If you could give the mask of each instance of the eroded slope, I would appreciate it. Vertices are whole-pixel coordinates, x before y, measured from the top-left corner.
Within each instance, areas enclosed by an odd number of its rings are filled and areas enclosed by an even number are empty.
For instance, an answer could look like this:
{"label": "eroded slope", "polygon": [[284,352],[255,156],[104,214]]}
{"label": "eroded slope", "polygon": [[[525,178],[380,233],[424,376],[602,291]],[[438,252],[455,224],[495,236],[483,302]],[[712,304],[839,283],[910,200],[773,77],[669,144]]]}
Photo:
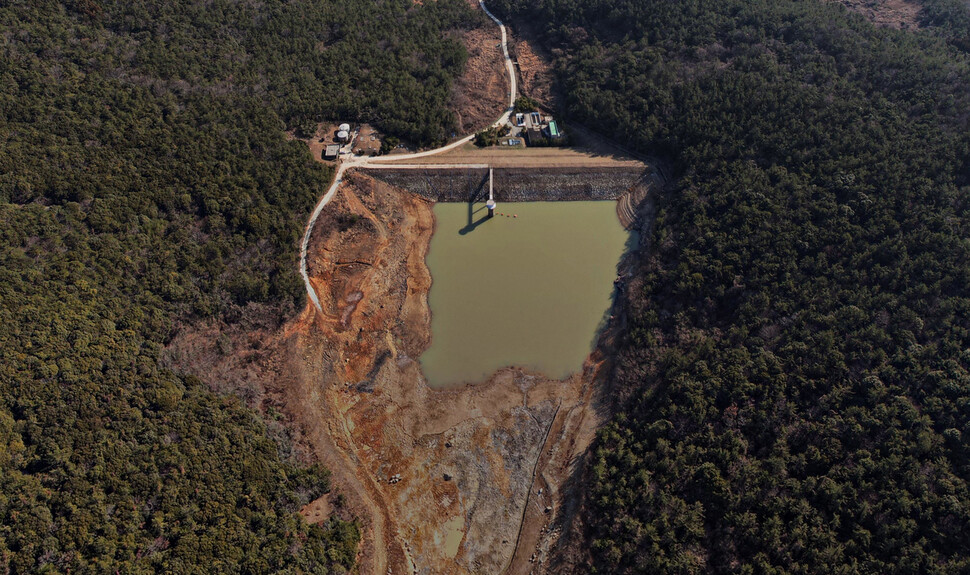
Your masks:
{"label": "eroded slope", "polygon": [[[323,308],[322,314],[309,306],[295,332],[302,380],[292,384],[287,409],[305,427],[319,457],[336,472],[335,481],[364,520],[363,572],[496,573],[504,571],[517,547],[526,566],[539,533],[552,516],[544,508],[556,506],[554,494],[577,454],[587,446],[596,419],[589,406],[594,386],[588,385],[600,364],[588,362],[586,372],[562,383],[513,369],[500,370],[489,382],[450,390],[432,390],[425,384],[416,359],[430,343],[427,295],[431,280],[424,259],[434,225],[430,202],[362,175],[352,174],[318,223],[310,251],[309,271]],[[540,484],[545,486],[543,497],[536,494]]]}

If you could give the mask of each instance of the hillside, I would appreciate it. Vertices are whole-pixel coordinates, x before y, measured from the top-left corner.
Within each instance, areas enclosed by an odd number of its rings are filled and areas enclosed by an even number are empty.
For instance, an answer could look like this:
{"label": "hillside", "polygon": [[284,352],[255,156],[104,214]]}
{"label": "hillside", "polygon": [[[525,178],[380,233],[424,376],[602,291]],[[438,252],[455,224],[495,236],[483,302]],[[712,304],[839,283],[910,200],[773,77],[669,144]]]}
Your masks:
{"label": "hillside", "polygon": [[[286,140],[284,130],[311,131],[321,119],[369,119],[387,132],[421,144],[444,140],[456,122],[444,109],[466,56],[457,36],[482,22],[463,0],[444,0],[421,6],[410,1],[366,2],[143,0],[11,1],[0,6],[0,464],[0,568],[15,572],[346,572],[357,553],[358,528],[345,512],[310,527],[295,512],[329,488],[328,472],[303,460],[271,408],[265,413],[258,393],[235,397],[215,396],[201,380],[161,367],[162,350],[179,330],[203,321],[237,322],[255,312],[282,322],[304,298],[296,265],[303,222],[333,175],[310,158],[303,143]],[[232,390],[237,382],[208,382]]]}
{"label": "hillside", "polygon": [[568,114],[640,150],[671,159],[676,180],[657,200],[656,225],[641,249],[637,277],[625,297],[630,323],[612,381],[617,396],[613,421],[602,430],[580,486],[584,510],[551,567],[552,572],[643,573],[957,573],[970,569],[970,353],[970,302],[966,290],[970,276],[970,114],[970,65],[955,29],[966,15],[964,3],[926,2],[925,19],[946,4],[955,16],[916,33],[880,28],[836,4],[803,0],[654,2],[622,0],[501,0],[502,15],[546,23],[541,42],[554,54]]}

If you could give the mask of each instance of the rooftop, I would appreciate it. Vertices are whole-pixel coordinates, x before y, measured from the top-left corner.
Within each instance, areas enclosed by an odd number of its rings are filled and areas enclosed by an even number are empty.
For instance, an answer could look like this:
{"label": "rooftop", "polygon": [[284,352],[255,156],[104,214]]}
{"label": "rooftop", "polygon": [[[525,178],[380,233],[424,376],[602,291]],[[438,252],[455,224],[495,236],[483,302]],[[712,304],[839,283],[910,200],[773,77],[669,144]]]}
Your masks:
{"label": "rooftop", "polygon": [[555,138],[560,136],[560,132],[559,132],[557,124],[555,120],[551,120],[548,125],[550,136]]}

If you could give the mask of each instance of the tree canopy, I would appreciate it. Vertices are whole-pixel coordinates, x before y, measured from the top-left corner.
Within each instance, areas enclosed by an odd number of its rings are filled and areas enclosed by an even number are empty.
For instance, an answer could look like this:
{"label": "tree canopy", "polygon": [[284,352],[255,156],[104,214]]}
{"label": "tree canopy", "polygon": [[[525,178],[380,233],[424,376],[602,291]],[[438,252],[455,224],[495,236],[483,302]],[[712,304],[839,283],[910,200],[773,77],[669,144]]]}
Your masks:
{"label": "tree canopy", "polygon": [[[625,301],[630,322],[613,377],[617,415],[600,433],[586,473],[585,506],[590,510],[582,536],[598,573],[961,573],[970,568],[970,297],[970,200],[970,63],[955,31],[967,14],[966,4],[946,3],[955,13],[917,33],[878,28],[835,3],[800,0],[687,0],[674,2],[631,0],[499,0],[501,12],[546,23],[541,40],[554,51],[568,115],[601,129],[642,151],[669,158],[676,179],[656,200],[656,219]],[[931,19],[943,2],[927,2],[923,17]]]}
{"label": "tree canopy", "polygon": [[200,380],[162,368],[161,352],[181,325],[211,318],[231,319],[242,307],[258,302],[284,315],[304,301],[296,263],[304,220],[331,181],[333,172],[312,161],[303,142],[286,140],[284,129],[328,119],[371,120],[390,133],[424,144],[444,140],[455,126],[445,107],[453,75],[460,72],[466,56],[453,31],[483,23],[463,0],[368,2],[184,0],[16,0],[0,5],[0,568],[15,572],[246,572],[339,573],[351,569],[359,537],[356,524],[335,518],[310,527],[294,512],[330,488],[327,471],[291,459],[286,445],[268,436],[266,420],[239,399],[213,395]]}

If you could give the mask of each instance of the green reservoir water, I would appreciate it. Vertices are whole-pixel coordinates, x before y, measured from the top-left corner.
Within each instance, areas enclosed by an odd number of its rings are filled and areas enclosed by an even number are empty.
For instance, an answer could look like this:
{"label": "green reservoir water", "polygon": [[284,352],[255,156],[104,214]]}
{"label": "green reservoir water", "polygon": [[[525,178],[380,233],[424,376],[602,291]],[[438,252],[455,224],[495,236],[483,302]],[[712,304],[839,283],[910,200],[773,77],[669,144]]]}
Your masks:
{"label": "green reservoir water", "polygon": [[[589,202],[537,202],[500,204],[495,217],[485,221],[486,210],[483,204],[439,203],[434,206],[436,225],[427,260],[433,280],[430,295],[432,346],[420,357],[424,373],[433,388],[484,380],[499,368],[512,365],[530,368],[557,379],[580,370],[610,309],[617,264],[631,236],[617,221],[614,201]],[[516,218],[501,216],[497,213],[516,214]]]}

